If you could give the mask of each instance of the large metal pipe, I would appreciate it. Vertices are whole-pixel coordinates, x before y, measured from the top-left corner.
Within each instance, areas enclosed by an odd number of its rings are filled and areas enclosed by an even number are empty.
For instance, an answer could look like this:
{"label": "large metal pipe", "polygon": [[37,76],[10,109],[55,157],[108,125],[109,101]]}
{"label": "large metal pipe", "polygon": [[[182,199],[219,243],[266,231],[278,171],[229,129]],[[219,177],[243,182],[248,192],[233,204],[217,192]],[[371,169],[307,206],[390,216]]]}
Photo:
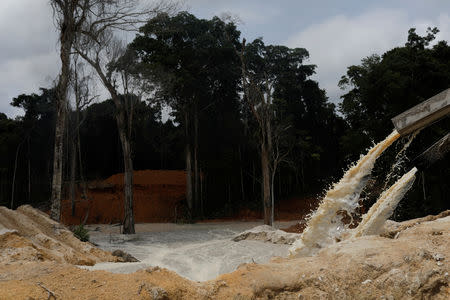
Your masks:
{"label": "large metal pipe", "polygon": [[402,135],[406,135],[418,129],[421,129],[446,116],[446,115],[450,115],[450,88],[449,88],[406,111],[393,118],[392,121],[397,131]]}

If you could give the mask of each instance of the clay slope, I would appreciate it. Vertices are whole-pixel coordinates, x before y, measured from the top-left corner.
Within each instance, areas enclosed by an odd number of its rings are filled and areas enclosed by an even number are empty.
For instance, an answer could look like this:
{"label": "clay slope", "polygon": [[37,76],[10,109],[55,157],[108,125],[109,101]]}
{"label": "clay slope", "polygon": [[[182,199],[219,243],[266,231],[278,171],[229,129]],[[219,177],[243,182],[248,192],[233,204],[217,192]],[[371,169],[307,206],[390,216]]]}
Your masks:
{"label": "clay slope", "polygon": [[384,236],[368,236],[352,239],[330,246],[312,257],[278,258],[265,265],[251,264],[242,265],[235,272],[223,275],[214,280],[202,283],[189,281],[168,270],[156,268],[142,270],[132,274],[113,274],[103,271],[93,271],[81,270],[71,265],[36,262],[23,264],[17,263],[0,266],[0,299],[47,299],[50,290],[58,299],[450,299],[449,280],[450,236],[450,216],[435,219],[431,218],[397,224],[390,224],[389,230],[395,227],[396,233]]}
{"label": "clay slope", "polygon": [[91,244],[82,242],[75,237],[66,227],[50,219],[46,214],[27,205],[19,207],[17,210],[11,210],[5,207],[0,207],[0,263],[10,263],[18,261],[22,262],[27,261],[50,261],[80,265],[93,265],[98,262],[116,260],[110,253],[100,250]]}

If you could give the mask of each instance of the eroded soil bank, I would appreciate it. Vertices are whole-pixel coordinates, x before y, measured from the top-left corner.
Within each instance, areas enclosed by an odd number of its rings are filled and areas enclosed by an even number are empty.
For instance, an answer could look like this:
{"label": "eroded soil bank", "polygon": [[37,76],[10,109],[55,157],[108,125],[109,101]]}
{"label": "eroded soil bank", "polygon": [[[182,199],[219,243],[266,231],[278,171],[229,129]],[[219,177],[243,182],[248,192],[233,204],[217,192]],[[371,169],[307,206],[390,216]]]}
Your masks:
{"label": "eroded soil bank", "polygon": [[[368,236],[352,239],[330,246],[312,257],[286,258],[275,258],[268,264],[243,264],[235,271],[206,282],[193,282],[179,276],[173,272],[155,267],[129,274],[114,274],[103,271],[87,271],[74,266],[72,259],[58,259],[59,255],[51,256],[16,255],[18,249],[29,247],[33,249],[43,247],[41,242],[34,239],[36,232],[29,234],[25,229],[19,230],[13,235],[9,232],[14,225],[11,220],[7,225],[9,210],[2,208],[0,216],[1,231],[0,258],[0,299],[48,299],[52,293],[57,299],[311,299],[449,299],[450,219],[447,211],[438,217],[431,217],[400,223],[389,222],[384,236]],[[62,245],[82,250],[90,244],[78,242],[71,246],[50,226],[44,234]],[[90,259],[98,262],[112,259],[107,252]],[[31,216],[26,208],[31,224],[43,222],[45,215],[39,215],[39,219]],[[28,243],[12,243],[12,236]],[[59,252],[61,248],[55,249],[50,245],[48,249]],[[95,252],[100,250],[87,250]]]}

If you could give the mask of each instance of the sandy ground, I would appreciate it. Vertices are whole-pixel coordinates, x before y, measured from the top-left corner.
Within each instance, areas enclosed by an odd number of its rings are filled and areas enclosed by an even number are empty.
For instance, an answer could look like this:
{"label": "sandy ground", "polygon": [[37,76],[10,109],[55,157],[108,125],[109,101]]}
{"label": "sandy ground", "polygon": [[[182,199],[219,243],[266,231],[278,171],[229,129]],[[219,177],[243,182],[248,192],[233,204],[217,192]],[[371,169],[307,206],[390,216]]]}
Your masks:
{"label": "sandy ground", "polygon": [[89,243],[80,242],[66,227],[50,219],[46,214],[27,205],[19,207],[15,212],[4,207],[0,207],[0,233],[3,232],[0,236],[0,262],[5,263],[44,261],[52,261],[60,263],[67,263],[79,265],[94,265],[95,263],[109,261],[114,261],[118,260],[108,252],[101,250]]}
{"label": "sandy ground", "polygon": [[[20,249],[23,245],[16,241],[16,237],[22,238],[32,244],[25,247],[42,247],[41,241],[33,238],[34,234],[30,234],[20,229],[14,236],[7,232],[14,225],[9,216],[11,212],[2,208],[0,212],[1,261],[0,268],[0,299],[201,299],[449,299],[450,216],[432,217],[400,223],[389,222],[385,233],[381,236],[368,236],[347,240],[324,249],[315,256],[307,257],[276,258],[266,264],[243,264],[235,271],[206,282],[196,282],[185,279],[170,271],[156,267],[149,268],[130,274],[114,274],[103,271],[87,271],[74,266],[71,259],[60,260],[57,255],[43,259],[28,257],[14,257],[14,249]],[[23,213],[36,224],[47,221],[32,215],[26,207]],[[63,235],[54,236],[54,230],[46,228],[45,235],[52,236],[63,244]],[[69,245],[84,255],[82,244]],[[108,254],[98,256],[97,260],[106,259]],[[57,248],[60,252],[66,248]]]}

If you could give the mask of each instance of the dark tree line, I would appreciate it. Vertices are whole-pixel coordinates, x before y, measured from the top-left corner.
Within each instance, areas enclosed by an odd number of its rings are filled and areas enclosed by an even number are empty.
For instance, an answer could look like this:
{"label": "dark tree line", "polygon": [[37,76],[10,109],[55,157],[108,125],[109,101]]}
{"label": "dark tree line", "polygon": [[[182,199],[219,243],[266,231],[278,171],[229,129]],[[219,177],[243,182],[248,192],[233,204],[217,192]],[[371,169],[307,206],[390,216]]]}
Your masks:
{"label": "dark tree line", "polygon": [[[124,53],[125,62],[118,58],[107,70],[126,71],[129,76],[140,81],[145,96],[139,97],[129,94],[117,94],[117,99],[92,104],[77,111],[74,107],[67,112],[67,127],[64,134],[64,161],[69,162],[74,154],[79,157],[79,167],[73,174],[71,164],[65,163],[62,171],[65,184],[63,190],[68,195],[71,175],[77,182],[103,178],[124,171],[123,151],[117,125],[117,100],[133,107],[133,120],[127,133],[134,169],[185,169],[188,173],[186,203],[191,218],[205,218],[231,215],[244,208],[267,212],[283,199],[294,195],[300,197],[315,195],[342,174],[342,169],[374,141],[382,140],[392,129],[390,118],[450,86],[450,48],[444,40],[431,45],[437,30],[430,30],[427,36],[421,37],[411,28],[406,46],[393,49],[380,56],[371,56],[362,60],[361,65],[349,67],[340,84],[346,90],[339,108],[342,114],[337,114],[335,106],[329,102],[325,91],[312,79],[316,66],[304,63],[309,56],[307,49],[264,44],[262,38],[245,44],[236,26],[217,18],[203,20],[185,12],[176,15],[160,14],[145,25]],[[26,203],[37,205],[47,204],[51,194],[52,168],[56,110],[57,89],[42,89],[39,94],[20,95],[10,103],[25,110],[25,116],[12,120],[0,113],[0,205],[17,206]],[[422,173],[413,190],[408,195],[403,208],[396,213],[399,219],[438,211],[448,207],[448,160]],[[424,145],[429,145],[449,129],[448,118],[426,129],[426,134],[419,134],[408,151],[408,157],[419,154]],[[378,195],[395,153],[393,148],[377,165],[375,172],[376,183],[366,191],[368,203]],[[69,151],[75,127],[79,133],[79,155]],[[162,107],[171,107],[170,119],[163,122]]]}

